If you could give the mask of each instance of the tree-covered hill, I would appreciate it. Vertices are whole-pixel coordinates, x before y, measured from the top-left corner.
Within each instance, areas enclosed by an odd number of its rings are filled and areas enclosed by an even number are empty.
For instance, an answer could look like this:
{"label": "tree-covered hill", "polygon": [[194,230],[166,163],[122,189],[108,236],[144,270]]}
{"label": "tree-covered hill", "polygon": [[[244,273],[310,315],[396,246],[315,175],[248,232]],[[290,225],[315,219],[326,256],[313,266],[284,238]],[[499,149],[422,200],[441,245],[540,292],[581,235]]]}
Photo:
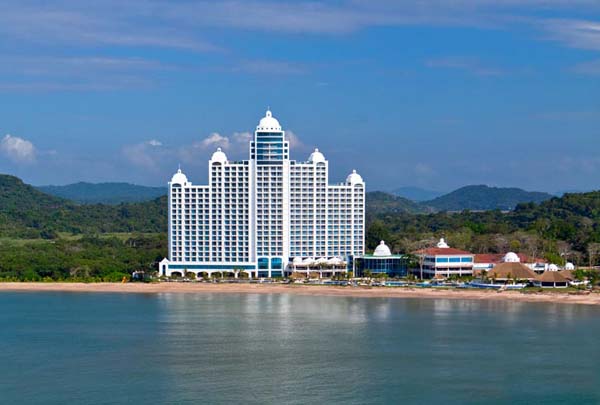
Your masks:
{"label": "tree-covered hill", "polygon": [[473,185],[460,188],[452,192],[428,201],[422,202],[423,206],[428,206],[438,211],[486,210],[512,210],[520,203],[534,202],[537,203],[551,199],[553,196],[547,193],[539,192],[531,192],[516,188],[505,188],[491,187],[484,185]]}
{"label": "tree-covered hill", "polygon": [[412,201],[402,197],[387,193],[378,191],[373,192],[368,192],[366,195],[366,215],[369,216],[384,214],[413,213],[420,213],[427,212],[427,209]]}
{"label": "tree-covered hill", "polygon": [[122,204],[113,206],[99,204],[89,205],[80,205],[64,199],[45,194],[15,177],[7,175],[0,175],[0,236],[8,237],[39,238],[54,238],[58,232],[81,233],[127,232],[163,232],[167,229],[166,206],[166,197],[159,198],[152,201],[141,203]]}
{"label": "tree-covered hill", "polygon": [[167,191],[166,187],[150,187],[137,185],[126,183],[95,183],[80,182],[72,184],[59,186],[50,185],[48,186],[38,186],[37,189],[47,194],[63,198],[83,204],[96,204],[98,203],[116,205],[121,203],[150,201],[159,197],[166,195]]}
{"label": "tree-covered hill", "polygon": [[389,240],[395,251],[410,251],[423,241],[431,242],[434,238],[445,236],[452,246],[480,253],[504,253],[509,250],[520,251],[539,257],[548,257],[551,261],[560,262],[566,259],[583,263],[590,263],[590,254],[600,256],[600,191],[580,194],[567,194],[560,198],[556,197],[538,204],[534,203],[518,204],[513,211],[505,212],[494,210],[478,212],[466,211],[451,213],[447,212],[419,215],[382,213],[369,217],[367,227],[367,246],[372,250],[380,239]]}

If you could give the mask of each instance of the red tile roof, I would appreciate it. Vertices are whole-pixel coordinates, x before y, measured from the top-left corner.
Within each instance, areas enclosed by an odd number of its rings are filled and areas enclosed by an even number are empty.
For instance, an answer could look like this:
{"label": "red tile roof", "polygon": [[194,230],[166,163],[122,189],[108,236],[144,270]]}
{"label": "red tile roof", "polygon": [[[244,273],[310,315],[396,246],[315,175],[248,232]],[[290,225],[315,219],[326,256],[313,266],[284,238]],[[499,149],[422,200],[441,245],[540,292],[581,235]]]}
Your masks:
{"label": "red tile roof", "polygon": [[[493,264],[501,263],[503,258],[504,258],[505,254],[476,254],[474,260],[475,263],[495,263]],[[519,252],[517,255],[522,263],[544,263],[548,262],[544,259],[539,258],[533,259],[526,255]]]}
{"label": "red tile roof", "polygon": [[476,263],[500,263],[504,255],[500,254],[475,254],[474,261]]}
{"label": "red tile roof", "polygon": [[470,252],[453,248],[443,248],[431,247],[433,248],[422,249],[415,252],[416,254],[437,255],[443,256],[450,255],[474,255]]}

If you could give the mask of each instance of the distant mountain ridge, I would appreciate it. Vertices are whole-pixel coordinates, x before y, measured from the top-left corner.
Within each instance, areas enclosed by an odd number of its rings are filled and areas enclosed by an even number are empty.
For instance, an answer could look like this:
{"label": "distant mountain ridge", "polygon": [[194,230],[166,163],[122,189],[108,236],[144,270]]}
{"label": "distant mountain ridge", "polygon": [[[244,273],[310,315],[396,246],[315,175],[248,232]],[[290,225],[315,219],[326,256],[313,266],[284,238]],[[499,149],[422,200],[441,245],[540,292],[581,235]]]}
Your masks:
{"label": "distant mountain ridge", "polygon": [[167,194],[167,188],[142,186],[128,183],[106,182],[108,183],[95,183],[79,182],[77,183],[61,186],[50,185],[46,186],[38,186],[37,189],[47,194],[67,199],[82,204],[95,204],[100,203],[105,204],[116,205],[122,203],[140,202],[152,200]]}
{"label": "distant mountain ridge", "polygon": [[392,194],[411,200],[417,202],[428,201],[444,195],[444,192],[426,189],[418,187],[410,186],[404,186],[391,191],[391,195]]}
{"label": "distant mountain ridge", "polygon": [[531,192],[516,188],[490,187],[486,185],[472,185],[463,187],[444,195],[431,200],[422,202],[422,205],[430,207],[436,211],[491,210],[513,210],[518,204],[531,202],[538,203],[548,200],[555,196],[544,192]]}
{"label": "distant mountain ridge", "polygon": [[[397,189],[392,193],[376,191],[367,193],[367,213],[424,213],[438,211],[461,211],[466,210],[479,211],[500,209],[501,210],[512,210],[520,203],[534,202],[538,203],[553,198],[551,194],[540,192],[531,192],[516,188],[507,188],[491,187],[484,185],[469,185],[443,195],[439,192],[415,187],[402,187]],[[109,182],[105,183],[94,183],[80,182],[63,186],[40,186],[35,188],[41,192],[81,204],[103,204],[116,205],[124,203],[130,203],[150,201],[167,194],[167,188],[142,186],[128,183]],[[438,195],[428,199],[424,197]]]}

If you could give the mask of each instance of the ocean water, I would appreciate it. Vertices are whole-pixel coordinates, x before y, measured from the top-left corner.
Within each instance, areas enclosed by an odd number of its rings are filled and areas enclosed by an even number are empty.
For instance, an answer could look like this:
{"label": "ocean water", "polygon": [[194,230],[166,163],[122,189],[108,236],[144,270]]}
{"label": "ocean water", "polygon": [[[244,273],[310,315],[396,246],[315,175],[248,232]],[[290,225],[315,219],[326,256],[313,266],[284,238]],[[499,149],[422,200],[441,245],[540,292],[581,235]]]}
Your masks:
{"label": "ocean water", "polygon": [[416,403],[452,404],[456,403],[571,404],[600,403],[600,308],[574,305],[420,299],[321,297],[290,295],[40,293],[0,293],[0,403],[88,404],[107,403],[243,403],[314,404]]}

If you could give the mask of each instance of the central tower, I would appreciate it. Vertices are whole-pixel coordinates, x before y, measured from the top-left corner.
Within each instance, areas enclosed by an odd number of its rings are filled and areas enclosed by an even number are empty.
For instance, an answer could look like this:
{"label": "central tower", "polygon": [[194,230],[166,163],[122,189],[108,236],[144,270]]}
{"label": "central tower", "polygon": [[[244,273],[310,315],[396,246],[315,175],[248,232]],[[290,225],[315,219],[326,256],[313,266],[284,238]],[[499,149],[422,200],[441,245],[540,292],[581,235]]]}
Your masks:
{"label": "central tower", "polygon": [[290,168],[289,149],[289,143],[285,138],[285,133],[282,129],[277,119],[273,117],[271,111],[267,110],[265,116],[259,122],[250,145],[250,161],[254,196],[254,231],[253,250],[256,254],[257,267],[259,272],[268,272],[269,276],[282,276],[284,270],[287,266],[289,255],[289,175]]}

